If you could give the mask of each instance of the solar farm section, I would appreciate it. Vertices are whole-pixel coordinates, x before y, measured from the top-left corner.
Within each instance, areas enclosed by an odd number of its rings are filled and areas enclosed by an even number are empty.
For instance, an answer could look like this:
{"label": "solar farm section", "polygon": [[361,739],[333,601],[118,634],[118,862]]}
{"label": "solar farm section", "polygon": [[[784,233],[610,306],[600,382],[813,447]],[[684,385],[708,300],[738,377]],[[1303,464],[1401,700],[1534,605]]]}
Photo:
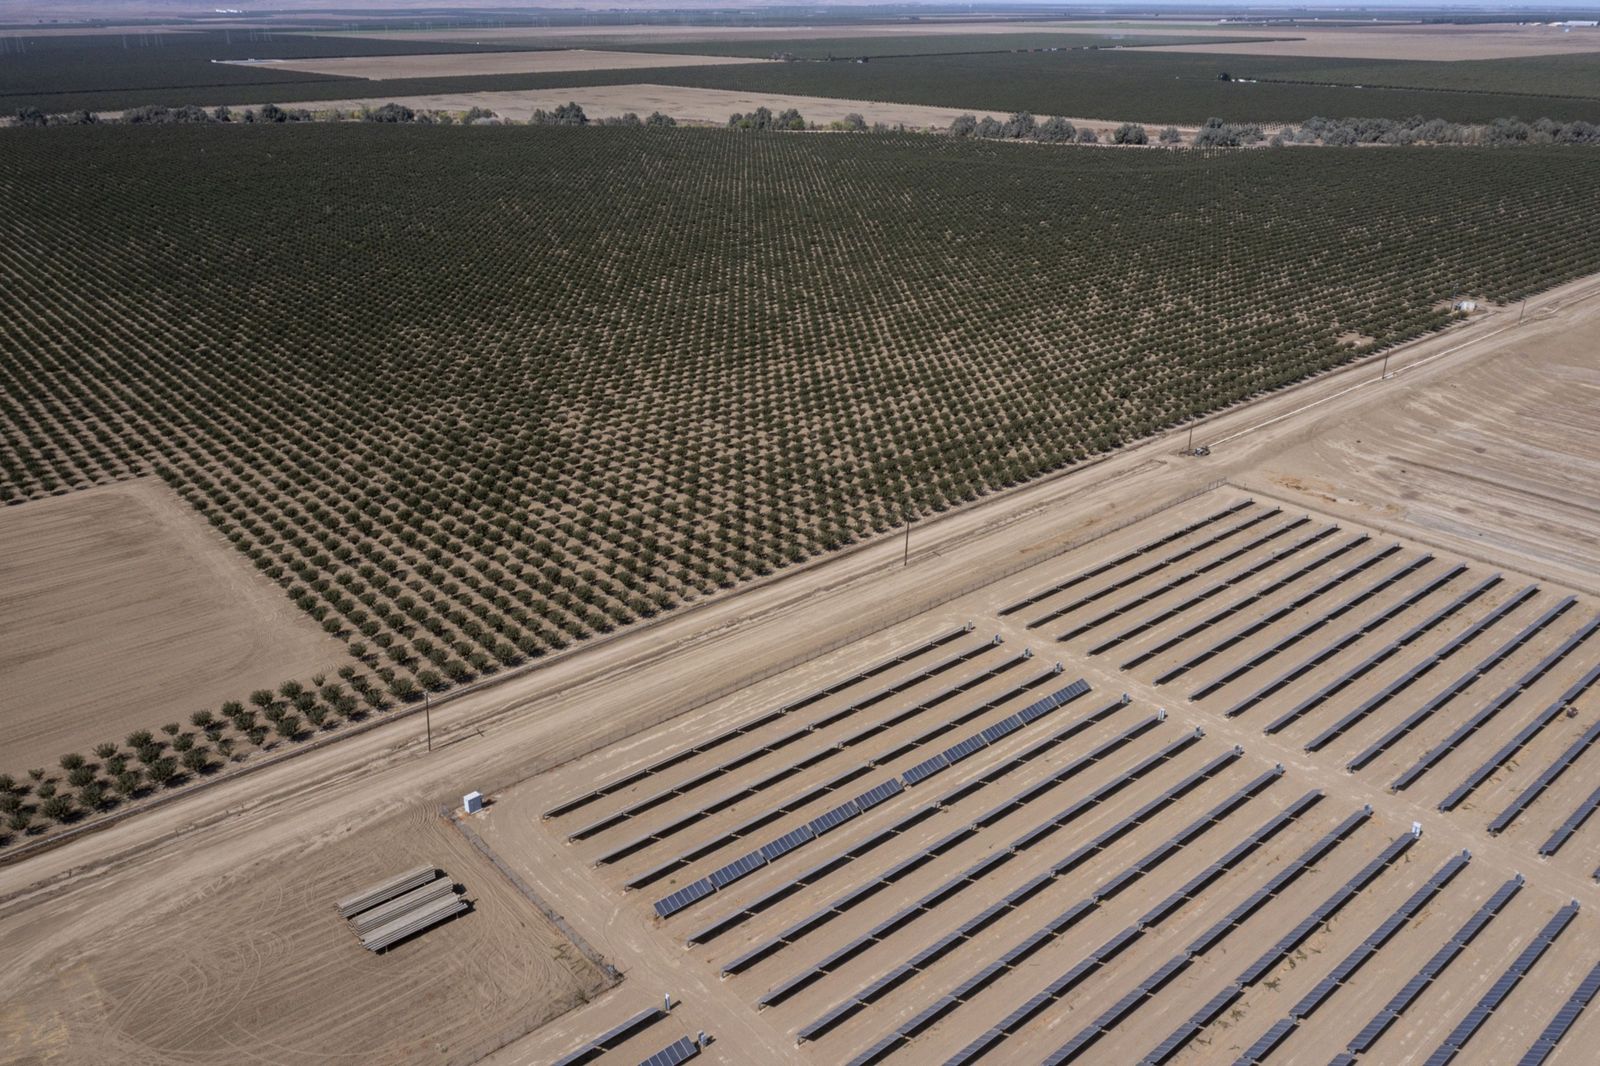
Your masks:
{"label": "solar farm section", "polygon": [[1525,575],[1222,487],[895,628],[870,648],[848,649],[507,791],[488,818],[494,843],[582,927],[584,914],[608,915],[600,936],[629,980],[577,1016],[593,1033],[558,1049],[578,1061],[634,1062],[675,1041],[713,1062],[749,1062],[770,1054],[812,1063],[1143,1062],[1329,1063],[1582,1061],[1600,1030],[1600,1010],[1585,1011],[1600,986],[1599,807],[1600,605]]}

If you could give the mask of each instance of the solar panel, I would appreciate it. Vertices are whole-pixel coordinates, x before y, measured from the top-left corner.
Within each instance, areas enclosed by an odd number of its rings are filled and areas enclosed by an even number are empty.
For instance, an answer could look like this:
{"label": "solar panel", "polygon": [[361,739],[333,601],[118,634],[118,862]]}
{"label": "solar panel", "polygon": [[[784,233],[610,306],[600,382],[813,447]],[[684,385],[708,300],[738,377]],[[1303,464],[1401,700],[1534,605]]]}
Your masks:
{"label": "solar panel", "polygon": [[766,863],[766,859],[759,850],[743,856],[713,872],[707,878],[715,889],[719,889],[747,875]]}
{"label": "solar panel", "polygon": [[638,1066],[676,1066],[697,1056],[700,1052],[700,1047],[686,1037],[680,1039],[667,1047],[651,1055]]}
{"label": "solar panel", "polygon": [[979,736],[988,744],[993,744],[1004,737],[1022,727],[1023,723],[1019,716],[1014,714],[988,727],[980,732]]}
{"label": "solar panel", "polygon": [[848,802],[824,813],[811,821],[807,826],[815,836],[821,836],[859,813],[859,809],[853,801]]}
{"label": "solar panel", "polygon": [[984,748],[985,743],[980,736],[974,735],[963,740],[940,753],[948,764],[954,764],[967,758]]}
{"label": "solar panel", "polygon": [[656,902],[654,906],[657,916],[664,919],[713,893],[715,889],[709,880],[703,878]]}
{"label": "solar panel", "polygon": [[802,826],[761,847],[760,852],[766,862],[770,862],[814,838],[814,834],[808,826]]}
{"label": "solar panel", "polygon": [[906,784],[913,786],[948,767],[949,762],[946,756],[941,753],[930,758],[904,771],[902,776]]}
{"label": "solar panel", "polygon": [[853,801],[862,812],[866,811],[882,803],[903,791],[903,786],[899,779],[891,778],[860,795]]}

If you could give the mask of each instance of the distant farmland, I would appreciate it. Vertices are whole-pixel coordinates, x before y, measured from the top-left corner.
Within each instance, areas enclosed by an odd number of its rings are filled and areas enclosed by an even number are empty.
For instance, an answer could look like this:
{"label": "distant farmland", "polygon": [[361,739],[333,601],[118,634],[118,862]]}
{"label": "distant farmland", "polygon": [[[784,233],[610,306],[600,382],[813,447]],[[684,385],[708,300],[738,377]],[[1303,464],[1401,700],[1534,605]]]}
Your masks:
{"label": "distant farmland", "polygon": [[506,667],[1051,471],[1349,360],[1359,339],[1387,345],[1445,324],[1452,293],[1503,302],[1600,268],[1600,247],[1571,210],[1600,196],[1600,167],[1579,151],[1295,150],[1210,154],[973,144],[940,138],[521,128],[317,126],[58,129],[6,133],[0,180],[8,207],[0,227],[0,498],[12,504],[156,471],[297,604],[360,656],[363,682],[402,700]]}

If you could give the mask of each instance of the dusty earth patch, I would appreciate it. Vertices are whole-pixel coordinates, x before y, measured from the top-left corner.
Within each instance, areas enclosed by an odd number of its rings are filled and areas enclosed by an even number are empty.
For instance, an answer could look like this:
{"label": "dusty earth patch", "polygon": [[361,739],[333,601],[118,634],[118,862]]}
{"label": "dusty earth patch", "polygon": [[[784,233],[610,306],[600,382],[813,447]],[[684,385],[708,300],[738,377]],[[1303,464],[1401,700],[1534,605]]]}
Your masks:
{"label": "dusty earth patch", "polygon": [[160,481],[144,478],[0,510],[0,693],[0,744],[12,769],[55,765],[58,756],[172,721],[186,722],[191,712],[322,670],[330,671],[350,660],[342,644],[327,636]]}

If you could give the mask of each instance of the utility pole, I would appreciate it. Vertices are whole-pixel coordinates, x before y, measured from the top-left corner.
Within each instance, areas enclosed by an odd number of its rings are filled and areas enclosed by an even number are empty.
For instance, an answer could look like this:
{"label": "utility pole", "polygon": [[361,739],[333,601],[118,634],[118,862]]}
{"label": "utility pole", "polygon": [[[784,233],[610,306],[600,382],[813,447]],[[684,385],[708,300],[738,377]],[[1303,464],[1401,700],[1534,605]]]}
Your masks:
{"label": "utility pole", "polygon": [[424,693],[425,705],[425,719],[427,738],[427,751],[431,753],[431,696],[425,689]]}
{"label": "utility pole", "polygon": [[908,566],[909,562],[909,540],[912,522],[908,519],[906,527],[904,554],[903,562],[903,566]]}
{"label": "utility pole", "polygon": [[1519,327],[1522,323],[1526,308],[1526,298],[1522,302],[1520,311],[1519,312],[1519,319],[1517,324]]}
{"label": "utility pole", "polygon": [[1387,367],[1390,357],[1390,353],[1386,350],[1380,379],[1381,380],[1387,379]]}
{"label": "utility pole", "polygon": [[1192,422],[1191,425],[1188,438],[1188,444],[1186,448],[1186,454],[1193,455],[1193,441],[1196,423]]}

